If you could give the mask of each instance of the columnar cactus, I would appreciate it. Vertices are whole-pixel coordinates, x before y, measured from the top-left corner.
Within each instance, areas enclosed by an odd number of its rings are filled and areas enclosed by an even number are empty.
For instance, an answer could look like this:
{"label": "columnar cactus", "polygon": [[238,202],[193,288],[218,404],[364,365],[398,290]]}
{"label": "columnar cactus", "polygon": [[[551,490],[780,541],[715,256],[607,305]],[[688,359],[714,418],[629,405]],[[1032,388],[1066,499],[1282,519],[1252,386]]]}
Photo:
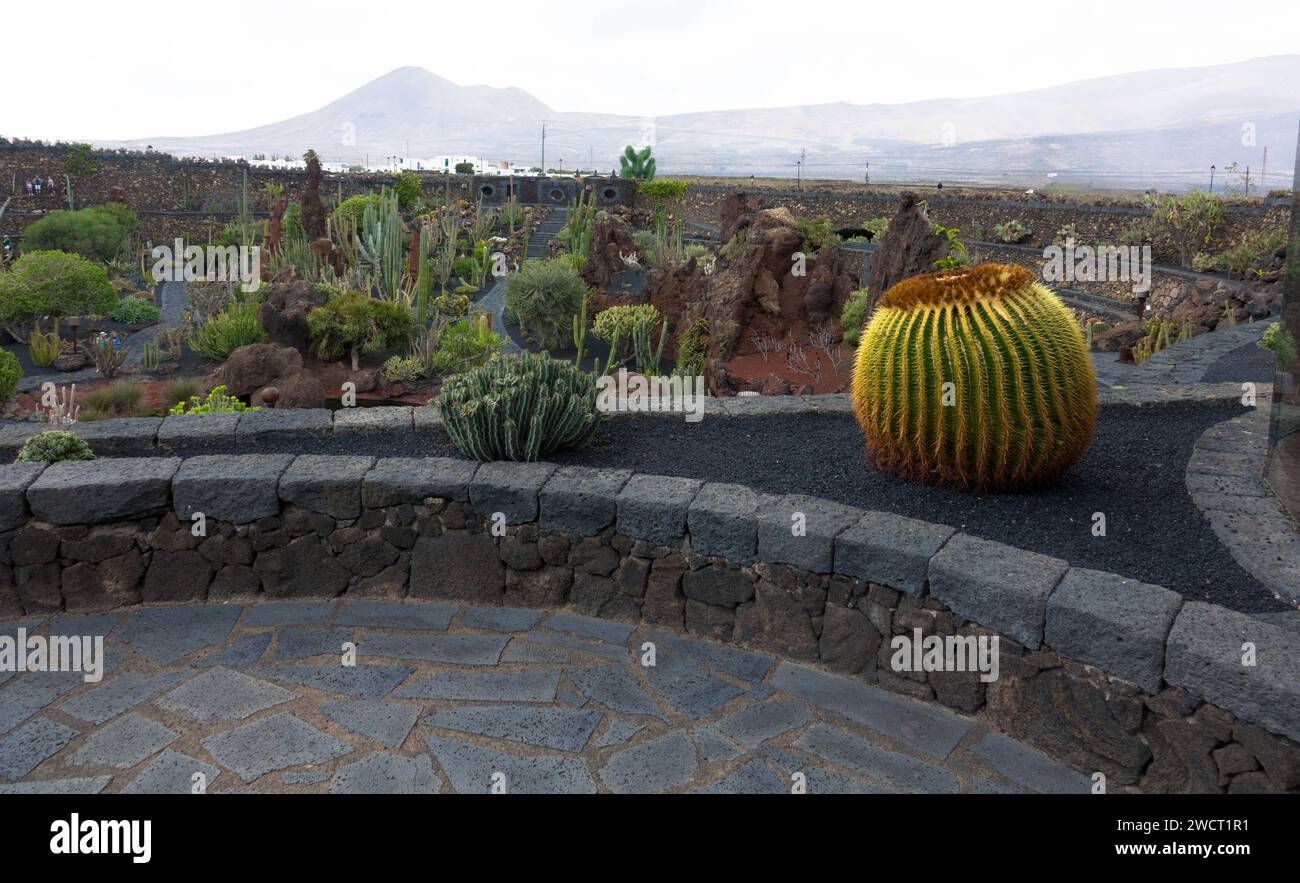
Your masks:
{"label": "columnar cactus", "polygon": [[584,446],[591,440],[602,417],[596,407],[597,389],[593,377],[569,363],[553,359],[546,355],[526,352],[517,358],[501,358],[447,379],[437,403],[446,429],[459,450],[482,461],[502,460],[535,461],[559,448]]}
{"label": "columnar cactus", "polygon": [[911,277],[890,288],[881,298],[857,351],[852,388],[855,414],[866,435],[868,458],[877,468],[926,482],[978,491],[1022,490],[1048,484],[1062,476],[1084,454],[1094,434],[1097,409],[1094,371],[1080,329],[1056,296],[1024,268],[992,264]]}

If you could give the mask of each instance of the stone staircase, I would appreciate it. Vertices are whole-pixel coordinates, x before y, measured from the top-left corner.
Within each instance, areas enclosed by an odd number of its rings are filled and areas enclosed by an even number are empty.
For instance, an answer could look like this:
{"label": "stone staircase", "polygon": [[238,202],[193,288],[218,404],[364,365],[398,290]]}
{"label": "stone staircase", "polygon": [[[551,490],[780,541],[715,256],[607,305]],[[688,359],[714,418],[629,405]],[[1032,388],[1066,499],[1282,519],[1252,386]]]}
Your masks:
{"label": "stone staircase", "polygon": [[558,206],[552,208],[548,216],[542,223],[537,230],[532,233],[529,240],[527,254],[527,259],[544,259],[549,257],[549,241],[564,228],[568,219],[568,207]]}

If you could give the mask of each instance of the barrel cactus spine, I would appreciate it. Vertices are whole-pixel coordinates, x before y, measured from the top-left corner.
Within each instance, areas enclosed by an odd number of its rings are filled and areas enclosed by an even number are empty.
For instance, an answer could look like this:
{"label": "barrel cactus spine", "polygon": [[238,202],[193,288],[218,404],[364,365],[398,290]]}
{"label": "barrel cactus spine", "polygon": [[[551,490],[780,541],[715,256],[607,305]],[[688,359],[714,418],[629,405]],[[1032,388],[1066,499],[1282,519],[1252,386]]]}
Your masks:
{"label": "barrel cactus spine", "polygon": [[864,333],[856,356],[853,380],[853,408],[866,436],[868,458],[877,468],[925,482],[980,491],[1026,490],[1058,481],[1087,450],[1095,430],[1097,408],[1094,371],[1080,328],[1058,298],[1025,268],[992,264],[914,276],[886,291]]}

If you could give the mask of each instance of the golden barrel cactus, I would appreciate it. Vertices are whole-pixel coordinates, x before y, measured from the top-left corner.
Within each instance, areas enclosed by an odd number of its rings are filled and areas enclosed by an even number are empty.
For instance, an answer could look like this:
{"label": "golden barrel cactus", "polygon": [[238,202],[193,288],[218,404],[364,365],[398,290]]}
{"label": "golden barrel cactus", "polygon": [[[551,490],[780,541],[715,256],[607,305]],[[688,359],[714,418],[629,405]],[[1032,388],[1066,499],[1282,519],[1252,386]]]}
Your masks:
{"label": "golden barrel cactus", "polygon": [[861,338],[855,361],[852,391],[855,414],[865,433],[869,460],[880,469],[931,483],[979,491],[1023,490],[1051,483],[1063,475],[1086,452],[1095,431],[1097,399],[1093,366],[1079,326],[1057,297],[1024,268],[993,263],[906,278],[885,293]]}

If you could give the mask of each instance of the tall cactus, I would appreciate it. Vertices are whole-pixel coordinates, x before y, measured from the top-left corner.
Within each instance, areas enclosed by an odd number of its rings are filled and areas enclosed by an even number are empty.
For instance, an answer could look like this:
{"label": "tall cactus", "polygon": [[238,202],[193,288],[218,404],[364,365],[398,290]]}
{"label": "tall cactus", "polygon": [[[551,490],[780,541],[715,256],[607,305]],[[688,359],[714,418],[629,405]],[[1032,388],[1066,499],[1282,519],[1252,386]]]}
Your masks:
{"label": "tall cactus", "polygon": [[428,309],[434,286],[433,269],[430,263],[429,257],[432,244],[432,230],[426,225],[421,225],[419,232],[418,253],[418,275],[416,285],[416,320],[418,329],[423,329],[427,326]]}
{"label": "tall cactus", "polygon": [[404,231],[396,192],[384,187],[380,199],[369,202],[364,210],[358,246],[361,259],[374,267],[376,277],[384,296],[391,299],[395,297],[400,287],[402,276],[402,250]]}
{"label": "tall cactus", "polygon": [[586,446],[603,418],[596,406],[597,389],[594,378],[567,361],[551,359],[548,355],[525,352],[517,358],[503,358],[446,379],[437,404],[445,427],[458,450],[481,461],[502,460],[535,461],[561,448]]}
{"label": "tall cactus", "polygon": [[1061,477],[1085,452],[1094,434],[1097,410],[1094,371],[1080,330],[1058,298],[1024,268],[986,263],[969,269],[931,273],[904,280],[885,293],[863,335],[854,364],[853,407],[866,436],[868,457],[878,468],[923,481],[981,491],[1019,490],[1047,484]]}
{"label": "tall cactus", "polygon": [[637,151],[632,145],[627,145],[623,153],[619,158],[621,177],[649,181],[655,178],[655,161],[651,154],[651,146],[644,147],[641,151]]}

